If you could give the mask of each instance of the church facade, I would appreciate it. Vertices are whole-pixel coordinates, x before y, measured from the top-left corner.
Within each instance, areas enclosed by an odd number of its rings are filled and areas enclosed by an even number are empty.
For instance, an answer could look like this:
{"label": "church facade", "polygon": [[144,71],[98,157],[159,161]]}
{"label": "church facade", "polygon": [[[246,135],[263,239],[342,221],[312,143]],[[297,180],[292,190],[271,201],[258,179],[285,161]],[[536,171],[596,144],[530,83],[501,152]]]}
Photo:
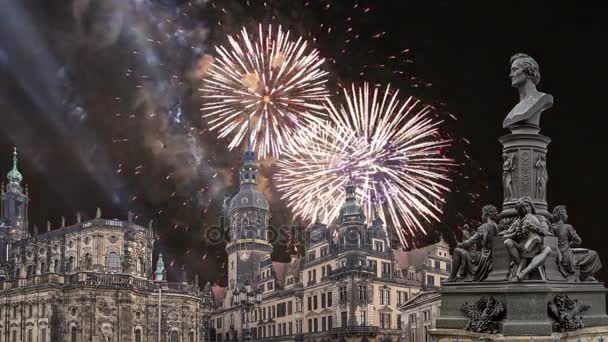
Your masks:
{"label": "church facade", "polygon": [[211,300],[209,287],[206,292],[199,289],[197,282],[168,283],[165,279],[165,273],[161,254],[155,271],[153,267],[153,249],[156,238],[151,228],[138,225],[131,220],[103,219],[99,208],[94,219],[83,222],[78,214],[75,223],[66,227],[64,219],[60,227],[52,230],[49,224],[44,232],[34,231],[30,234],[27,221],[28,195],[21,185],[23,178],[17,167],[17,156],[15,151],[13,168],[8,175],[8,184],[1,189],[0,245],[0,342],[78,342],[82,341],[103,342],[134,342],[155,341],[184,342],[205,341],[207,337],[204,327],[209,318]]}
{"label": "church facade", "polygon": [[[272,246],[269,242],[267,229],[270,213],[268,202],[262,193],[257,190],[258,173],[253,152],[249,148],[244,155],[244,163],[240,171],[240,188],[238,193],[225,203],[225,214],[229,220],[227,227],[230,240],[226,248],[228,259],[228,287],[213,287],[215,306],[209,325],[209,341],[237,341],[250,339],[264,341],[396,341],[404,339],[400,306],[423,290],[427,278],[437,282],[429,285],[436,286],[448,275],[445,271],[449,265],[444,264],[441,271],[433,263],[419,268],[398,262],[397,252],[392,250],[383,222],[377,218],[370,226],[356,198],[356,183],[350,180],[345,188],[345,199],[335,225],[329,226],[316,222],[307,229],[305,257],[292,256],[289,263],[273,262],[270,257]],[[257,290],[262,300],[252,305],[242,305],[240,293],[247,288]],[[437,256],[442,262],[450,260],[447,252]],[[442,253],[448,250],[440,247]]]}

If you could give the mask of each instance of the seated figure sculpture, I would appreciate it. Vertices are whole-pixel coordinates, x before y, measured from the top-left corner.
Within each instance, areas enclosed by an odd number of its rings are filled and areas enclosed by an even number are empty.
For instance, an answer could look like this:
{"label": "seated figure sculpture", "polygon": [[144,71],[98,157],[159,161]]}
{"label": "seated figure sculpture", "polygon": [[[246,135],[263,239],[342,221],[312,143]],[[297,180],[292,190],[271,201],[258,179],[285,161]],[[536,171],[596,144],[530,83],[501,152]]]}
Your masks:
{"label": "seated figure sculpture", "polygon": [[[508,230],[500,232],[505,238],[504,243],[509,254],[511,263],[517,266],[516,272],[511,272],[510,281],[521,281],[533,270],[537,269],[544,264],[551,252],[551,248],[543,245],[543,236],[553,236],[544,220],[537,217],[532,198],[525,196],[517,200],[516,209],[518,217],[512,224]],[[544,279],[542,272],[540,276]]]}
{"label": "seated figure sculpture", "polygon": [[570,248],[579,246],[582,241],[573,227],[566,223],[568,217],[565,205],[559,205],[554,208],[553,213],[553,224],[551,227],[552,232],[558,239],[558,248],[559,252],[558,259],[558,264],[560,272],[567,278],[571,279],[575,273],[577,268],[580,270],[580,281],[597,281],[592,275],[601,269],[602,265],[598,255],[596,251],[580,248]]}
{"label": "seated figure sculpture", "polygon": [[455,281],[459,274],[465,277],[465,280],[480,281],[485,279],[491,270],[492,264],[492,239],[497,233],[497,225],[495,222],[495,218],[498,212],[495,206],[491,205],[487,205],[482,208],[482,218],[483,224],[476,230],[474,234],[464,241],[458,244],[454,252],[452,260],[452,268],[450,276],[446,281]]}

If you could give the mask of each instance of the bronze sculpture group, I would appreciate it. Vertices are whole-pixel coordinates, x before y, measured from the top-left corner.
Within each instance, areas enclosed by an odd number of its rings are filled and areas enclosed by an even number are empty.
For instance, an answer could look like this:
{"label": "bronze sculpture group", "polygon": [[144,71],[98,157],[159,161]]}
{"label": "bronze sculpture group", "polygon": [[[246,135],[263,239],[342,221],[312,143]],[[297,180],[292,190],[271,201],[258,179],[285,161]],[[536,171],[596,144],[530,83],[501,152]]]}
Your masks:
{"label": "bronze sculpture group", "polygon": [[[495,206],[487,205],[482,208],[482,223],[475,232],[463,231],[463,241],[458,244],[453,254],[452,268],[450,276],[446,281],[453,282],[461,279],[467,281],[484,281],[492,270],[492,259],[493,243],[497,243],[495,237],[502,237],[502,242],[508,254],[510,263],[507,279],[512,282],[520,282],[528,278],[530,273],[537,272],[542,280],[546,280],[544,266],[552,252],[551,247],[545,244],[545,237],[557,237],[557,262],[560,273],[569,281],[596,281],[593,276],[601,267],[599,256],[595,251],[579,248],[581,240],[573,227],[567,223],[566,207],[562,205],[556,206],[550,216],[545,209],[544,214],[537,213],[536,202],[546,203],[546,184],[548,180],[545,150],[532,160],[535,176],[532,181],[537,189],[528,191],[528,195],[521,195],[525,192],[520,190],[518,198],[514,186],[514,176],[518,171],[515,152],[503,151],[503,182],[505,203],[515,203],[515,214],[505,218],[505,214],[499,214]],[[540,114],[553,105],[553,96],[537,91],[536,86],[540,80],[540,74],[537,62],[526,54],[516,54],[511,59],[511,85],[519,90],[519,101],[503,121],[503,127],[508,128],[513,132],[524,132],[529,135],[536,134],[540,128]],[[500,215],[501,225],[496,223]]]}

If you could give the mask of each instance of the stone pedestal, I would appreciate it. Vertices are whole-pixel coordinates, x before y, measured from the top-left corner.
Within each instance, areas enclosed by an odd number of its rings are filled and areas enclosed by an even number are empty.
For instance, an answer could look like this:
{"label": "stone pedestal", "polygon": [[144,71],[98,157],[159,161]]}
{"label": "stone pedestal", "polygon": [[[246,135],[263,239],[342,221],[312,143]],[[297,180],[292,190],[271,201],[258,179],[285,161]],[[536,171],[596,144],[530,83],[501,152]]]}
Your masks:
{"label": "stone pedestal", "polygon": [[524,196],[529,196],[534,202],[537,213],[550,218],[546,198],[546,183],[548,179],[546,156],[548,151],[547,147],[551,139],[540,134],[538,127],[526,125],[510,128],[513,132],[498,139],[503,146],[503,210],[499,217],[502,219],[516,216],[515,205],[518,199]]}
{"label": "stone pedestal", "polygon": [[538,336],[532,335],[506,336],[502,334],[487,334],[475,333],[463,330],[447,329],[434,329],[429,332],[436,342],[455,342],[453,341],[466,342],[493,341],[528,342],[554,342],[558,341],[565,342],[596,342],[605,340],[608,335],[608,326],[599,326],[601,327],[585,328],[574,332],[562,333],[554,333],[550,335],[545,335]]}

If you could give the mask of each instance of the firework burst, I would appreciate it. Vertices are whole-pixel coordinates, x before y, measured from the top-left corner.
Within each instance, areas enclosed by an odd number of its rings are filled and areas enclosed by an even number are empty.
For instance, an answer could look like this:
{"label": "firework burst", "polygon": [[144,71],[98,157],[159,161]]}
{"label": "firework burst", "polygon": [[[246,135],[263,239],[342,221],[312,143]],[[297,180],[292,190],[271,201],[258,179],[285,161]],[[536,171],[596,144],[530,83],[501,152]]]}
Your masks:
{"label": "firework burst", "polygon": [[383,93],[377,88],[372,89],[367,83],[360,87],[352,86],[351,90],[344,90],[345,104],[337,107],[328,100],[325,107],[330,119],[325,123],[313,125],[300,131],[294,143],[288,146],[278,164],[277,183],[288,205],[297,216],[310,221],[315,220],[321,212],[324,223],[331,223],[337,216],[344,198],[344,186],[351,175],[358,183],[357,193],[365,212],[369,224],[376,216],[395,229],[403,246],[408,248],[410,239],[418,232],[425,233],[425,223],[439,220],[445,192],[449,191],[450,173],[454,161],[445,155],[445,151],[450,145],[450,141],[442,138],[439,129],[441,121],[434,119],[432,107],[421,105],[419,101],[411,97],[404,101],[399,100],[397,91],[392,91],[388,85]]}
{"label": "firework burst", "polygon": [[219,137],[232,136],[228,148],[233,149],[241,144],[246,135],[247,117],[251,117],[253,134],[252,143],[255,151],[262,157],[269,155],[276,157],[280,155],[284,147],[298,129],[310,124],[324,122],[323,102],[329,96],[325,86],[327,73],[320,68],[324,61],[316,49],[309,48],[307,42],[303,39],[292,40],[289,31],[285,32],[280,26],[275,30],[270,24],[265,28],[259,24],[257,34],[251,36],[245,27],[237,37],[228,36],[229,47],[220,46],[216,48],[217,57],[209,67],[201,89],[204,102],[202,108],[203,116],[207,118],[211,130],[219,131]]}

